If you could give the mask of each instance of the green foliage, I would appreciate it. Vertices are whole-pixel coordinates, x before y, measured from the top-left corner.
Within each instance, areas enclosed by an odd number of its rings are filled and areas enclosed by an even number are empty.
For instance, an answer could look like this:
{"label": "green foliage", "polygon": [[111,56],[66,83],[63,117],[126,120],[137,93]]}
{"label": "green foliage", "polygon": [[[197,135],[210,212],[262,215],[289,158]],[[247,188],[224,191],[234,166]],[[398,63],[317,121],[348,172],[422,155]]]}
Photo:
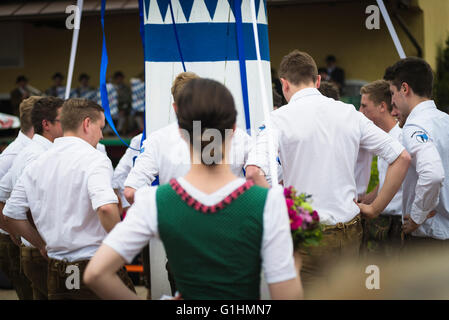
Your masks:
{"label": "green foliage", "polygon": [[446,41],[444,49],[440,45],[438,49],[437,62],[437,68],[435,76],[434,91],[434,99],[439,109],[449,114],[449,37]]}
{"label": "green foliage", "polygon": [[367,193],[371,192],[378,184],[379,182],[378,172],[377,165],[377,157],[373,157],[373,160],[371,166],[371,175],[369,184],[367,189]]}

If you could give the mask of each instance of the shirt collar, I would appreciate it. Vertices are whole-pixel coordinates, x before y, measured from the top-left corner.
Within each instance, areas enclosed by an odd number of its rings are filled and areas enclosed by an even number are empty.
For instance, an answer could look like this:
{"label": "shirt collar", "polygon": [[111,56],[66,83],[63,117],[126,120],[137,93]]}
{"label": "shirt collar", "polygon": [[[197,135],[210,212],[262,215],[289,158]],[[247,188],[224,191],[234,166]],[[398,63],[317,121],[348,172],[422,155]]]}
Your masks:
{"label": "shirt collar", "polygon": [[39,134],[34,134],[32,140],[37,143],[41,146],[46,149],[50,148],[52,146],[52,142],[43,136]]}
{"label": "shirt collar", "polygon": [[426,110],[432,109],[436,109],[436,106],[434,100],[427,100],[425,101],[420,103],[414,107],[407,118],[406,123],[406,124],[410,121],[414,119],[415,117],[419,116],[420,113]]}
{"label": "shirt collar", "polygon": [[79,144],[91,147],[92,148],[94,147],[91,145],[86,141],[81,138],[74,136],[66,136],[55,139],[55,142],[54,140],[55,145],[75,144]]}
{"label": "shirt collar", "polygon": [[304,97],[314,95],[321,95],[321,94],[318,89],[314,88],[306,88],[301,90],[300,90],[293,95],[290,101],[295,101]]}
{"label": "shirt collar", "polygon": [[22,140],[29,141],[33,140],[31,139],[21,131],[19,131],[19,133],[17,137],[17,139]]}

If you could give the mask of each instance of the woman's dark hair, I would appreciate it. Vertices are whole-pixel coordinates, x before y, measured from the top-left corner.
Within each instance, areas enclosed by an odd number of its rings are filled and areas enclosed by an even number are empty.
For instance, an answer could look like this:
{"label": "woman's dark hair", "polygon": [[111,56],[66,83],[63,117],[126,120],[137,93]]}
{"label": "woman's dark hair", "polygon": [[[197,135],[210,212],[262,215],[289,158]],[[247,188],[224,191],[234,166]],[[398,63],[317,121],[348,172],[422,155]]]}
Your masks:
{"label": "woman's dark hair", "polygon": [[[189,134],[188,140],[195,150],[203,155],[203,149],[211,143],[214,139],[203,141],[203,133],[208,129],[216,129],[221,134],[222,144],[218,145],[214,144],[215,149],[211,149],[210,156],[221,161],[224,154],[224,148],[226,136],[233,128],[236,122],[237,113],[232,95],[228,89],[220,83],[214,80],[200,78],[190,80],[181,91],[177,102],[178,110],[177,114],[179,127]],[[201,136],[198,135],[199,130],[194,130],[194,121],[200,121],[201,129]],[[217,164],[217,160],[210,163],[201,156],[202,164],[211,165]],[[199,151],[196,146],[200,147]],[[219,151],[219,154],[214,153]]]}

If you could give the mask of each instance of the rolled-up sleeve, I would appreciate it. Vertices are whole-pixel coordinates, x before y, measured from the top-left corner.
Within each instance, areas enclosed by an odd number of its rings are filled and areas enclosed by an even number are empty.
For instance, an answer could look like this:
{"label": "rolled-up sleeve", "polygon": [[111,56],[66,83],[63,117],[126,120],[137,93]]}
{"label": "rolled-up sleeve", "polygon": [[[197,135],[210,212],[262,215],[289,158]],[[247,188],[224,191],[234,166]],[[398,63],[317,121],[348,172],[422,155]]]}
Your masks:
{"label": "rolled-up sleeve", "polygon": [[157,158],[157,154],[159,151],[155,137],[149,137],[144,143],[144,151],[136,158],[134,166],[131,170],[128,176],[125,181],[124,186],[133,188],[137,189],[146,185],[150,185],[155,179],[159,172],[159,168]]}
{"label": "rolled-up sleeve", "polygon": [[0,183],[0,202],[1,202],[5,203],[8,198],[10,197],[12,190],[12,182],[11,169],[1,178]]}
{"label": "rolled-up sleeve", "polygon": [[[253,165],[258,167],[264,172],[269,180],[271,175],[270,171],[269,152],[268,142],[269,136],[265,124],[259,127],[259,131],[256,137],[255,143],[252,143],[245,166]],[[275,152],[275,157],[277,157],[279,148],[279,132],[277,128],[273,125],[273,121],[271,121],[272,126],[270,132],[272,139]],[[275,173],[277,176],[278,172]]]}
{"label": "rolled-up sleeve", "polygon": [[101,153],[102,158],[98,159],[92,167],[88,176],[87,187],[88,185],[88,193],[91,200],[92,206],[95,211],[100,207],[104,205],[114,203],[118,203],[117,197],[113,190],[112,185],[112,176],[113,172],[112,165],[109,159]]}
{"label": "rolled-up sleeve", "polygon": [[26,170],[25,172],[18,181],[15,185],[10,197],[6,202],[5,206],[3,210],[3,214],[8,217],[17,220],[27,220],[27,213],[30,207],[30,206],[26,192],[25,185],[28,180],[28,176]]}
{"label": "rolled-up sleeve", "polygon": [[389,164],[393,163],[405,149],[403,145],[395,139],[378,127],[370,120],[361,113],[357,112],[359,118],[360,124],[361,136],[360,143],[360,147],[370,152],[375,154],[385,160]]}

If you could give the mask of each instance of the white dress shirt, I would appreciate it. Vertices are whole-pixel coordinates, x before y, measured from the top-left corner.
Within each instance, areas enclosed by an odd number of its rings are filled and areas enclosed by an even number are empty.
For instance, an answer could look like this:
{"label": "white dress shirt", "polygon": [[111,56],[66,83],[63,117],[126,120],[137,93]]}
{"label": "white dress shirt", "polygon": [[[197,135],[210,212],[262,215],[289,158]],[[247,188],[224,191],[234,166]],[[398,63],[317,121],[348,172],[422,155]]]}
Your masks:
{"label": "white dress shirt", "polygon": [[[187,144],[182,138],[179,131],[178,123],[175,122],[167,126],[152,133],[145,141],[143,145],[144,150],[137,158],[134,165],[125,182],[125,187],[130,187],[137,189],[146,185],[150,185],[158,175],[160,184],[168,183],[170,179],[184,176],[190,169],[190,152]],[[229,160],[232,172],[238,176],[243,176],[243,168],[246,162],[248,153],[251,147],[251,137],[241,129],[237,128],[232,139],[231,148],[229,156]]]}
{"label": "white dress shirt", "polygon": [[[388,205],[381,214],[390,215],[402,215],[402,184],[401,187]],[[388,167],[388,163],[381,158],[379,158],[377,162],[379,181],[379,191],[383,187],[385,180]],[[398,123],[388,132],[396,141],[402,142],[402,131]]]}
{"label": "white dress shirt", "polygon": [[123,209],[130,206],[123,194],[124,190],[124,184],[127,177],[133,167],[135,160],[140,153],[140,145],[142,137],[142,134],[139,134],[131,139],[130,146],[120,160],[115,169],[112,181],[112,185],[114,189],[118,190],[121,198]]}
{"label": "white dress shirt", "polygon": [[[419,104],[411,111],[403,128],[403,144],[412,157],[412,161],[403,184],[403,214],[409,214],[414,222],[421,225],[412,235],[424,237],[431,237],[437,239],[449,239],[449,180],[447,176],[449,172],[449,115],[438,110],[435,105],[434,101],[430,100]],[[432,218],[426,220],[426,215],[435,209],[437,214]]]}
{"label": "white dress shirt", "polygon": [[89,259],[93,256],[105,237],[106,233],[96,212],[98,208],[104,205],[119,202],[113,190],[111,183],[113,171],[111,161],[102,153],[80,138],[74,137],[63,137],[55,139],[54,146],[25,169],[6,204],[4,210],[4,215],[17,220],[26,220],[26,210],[30,209],[35,224],[39,233],[46,243],[47,254],[51,258],[61,260],[66,259],[70,262]]}
{"label": "white dress shirt", "polygon": [[[401,144],[379,128],[351,105],[323,96],[316,88],[306,88],[294,94],[289,104],[271,113],[271,122],[273,130],[275,150],[278,151],[282,165],[285,186],[293,186],[299,193],[303,192],[312,195],[314,208],[320,215],[322,223],[332,225],[340,222],[344,223],[350,221],[360,212],[359,207],[353,201],[357,196],[355,177],[355,167],[359,149],[362,148],[383,158],[390,164],[396,160],[404,148]],[[258,133],[256,147],[251,151],[247,164],[252,164],[261,168],[267,175],[269,173],[267,139],[266,130],[262,130]]]}
{"label": "white dress shirt", "polygon": [[34,134],[32,140],[17,156],[12,166],[6,175],[2,179],[0,182],[0,201],[5,202],[9,198],[14,187],[17,181],[23,172],[25,168],[33,162],[42,154],[46,151],[53,145],[51,141],[39,134]]}
{"label": "white dress shirt", "polygon": [[[278,186],[269,190],[266,201],[263,214],[263,237],[261,250],[262,266],[267,283],[280,282],[295,278],[296,274],[293,257],[293,246],[286,204],[282,188]],[[128,262],[131,262],[151,238],[159,238],[157,213],[156,194],[157,187],[143,187],[136,192],[134,205],[128,210],[126,218],[114,228],[104,241],[105,244],[112,248]],[[233,181],[211,194],[206,194],[194,187],[183,178],[178,178],[178,182],[192,197],[207,206],[215,205],[221,201],[233,191],[245,183],[244,179],[240,178]]]}
{"label": "white dress shirt", "polygon": [[[17,156],[20,152],[23,149],[33,140],[31,139],[20,131],[15,140],[6,147],[0,155],[0,181],[7,173],[12,166]],[[0,233],[5,234],[9,234],[1,229],[0,228]],[[5,201],[0,201],[3,202]]]}

